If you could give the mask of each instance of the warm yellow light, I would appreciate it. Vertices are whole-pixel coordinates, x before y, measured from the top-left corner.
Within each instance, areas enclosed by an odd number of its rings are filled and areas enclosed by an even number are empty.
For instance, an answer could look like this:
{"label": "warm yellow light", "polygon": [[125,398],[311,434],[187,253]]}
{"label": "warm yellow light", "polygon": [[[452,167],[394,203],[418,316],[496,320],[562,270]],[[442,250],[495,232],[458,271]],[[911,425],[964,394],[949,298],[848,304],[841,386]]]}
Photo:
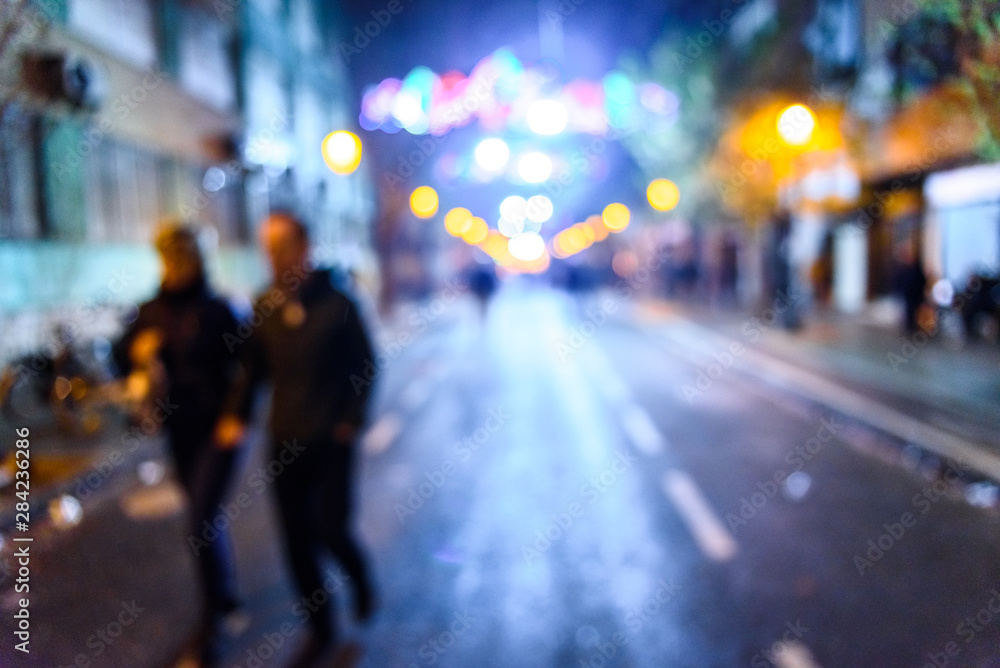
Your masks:
{"label": "warm yellow light", "polygon": [[487,224],[483,218],[477,217],[473,217],[466,231],[462,234],[462,238],[469,244],[478,244],[486,239],[489,229]]}
{"label": "warm yellow light", "polygon": [[586,242],[586,238],[582,230],[576,227],[571,227],[564,231],[563,248],[570,254],[574,254],[580,252],[587,246]]}
{"label": "warm yellow light", "polygon": [[437,192],[431,186],[420,186],[413,191],[410,197],[410,204],[412,212],[419,218],[430,218],[437,212],[439,204],[439,200]]}
{"label": "warm yellow light", "polygon": [[778,134],[785,143],[791,146],[804,146],[810,142],[816,127],[816,116],[810,108],[801,104],[794,104],[785,108],[778,114],[776,123]]}
{"label": "warm yellow light", "polygon": [[605,227],[612,232],[619,232],[625,229],[628,225],[630,221],[630,211],[626,205],[619,203],[613,203],[604,208],[602,215],[602,219]]}
{"label": "warm yellow light", "polygon": [[493,258],[500,254],[506,253],[507,249],[508,238],[496,230],[490,230],[485,240],[481,242],[480,247],[485,252]]}
{"label": "warm yellow light", "polygon": [[594,214],[587,218],[586,222],[588,226],[592,228],[595,236],[594,238],[595,242],[600,242],[605,240],[609,234],[608,230],[604,225],[602,217],[600,215]]}
{"label": "warm yellow light", "polygon": [[332,172],[341,175],[345,175],[354,172],[360,164],[362,153],[362,145],[359,137],[351,132],[342,130],[330,133],[324,139],[321,145],[321,152],[325,163]]}
{"label": "warm yellow light", "polygon": [[679,202],[680,196],[679,189],[675,183],[665,178],[659,178],[652,181],[647,188],[646,194],[649,202],[653,209],[660,211],[669,211],[676,207]]}
{"label": "warm yellow light", "polygon": [[473,217],[472,213],[467,209],[462,207],[457,207],[450,210],[445,216],[444,223],[445,227],[449,234],[456,237],[461,237],[469,228],[472,223]]}

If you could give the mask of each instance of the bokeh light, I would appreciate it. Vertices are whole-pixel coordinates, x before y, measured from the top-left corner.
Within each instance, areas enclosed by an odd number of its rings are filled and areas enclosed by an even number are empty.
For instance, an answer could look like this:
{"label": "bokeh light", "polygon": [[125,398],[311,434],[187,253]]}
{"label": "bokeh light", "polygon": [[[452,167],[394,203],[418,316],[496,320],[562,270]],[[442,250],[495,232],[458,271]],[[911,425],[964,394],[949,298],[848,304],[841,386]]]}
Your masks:
{"label": "bokeh light", "polygon": [[508,244],[508,250],[513,257],[519,260],[529,262],[539,259],[545,252],[545,243],[541,236],[534,232],[524,232],[511,238]]}
{"label": "bokeh light", "polygon": [[488,138],[479,143],[475,151],[475,158],[477,163],[484,169],[491,172],[497,172],[503,169],[507,164],[509,157],[509,149],[506,143],[502,140],[498,138]]}
{"label": "bokeh light", "polygon": [[523,180],[529,183],[535,184],[544,182],[549,178],[552,172],[552,161],[548,156],[540,152],[530,152],[522,156],[518,163],[518,173]]}
{"label": "bokeh light", "polygon": [[437,212],[439,204],[439,200],[437,192],[431,186],[420,186],[411,193],[410,200],[410,205],[412,213],[420,218],[430,218]]}
{"label": "bokeh light", "polygon": [[616,275],[623,278],[627,278],[633,275],[637,270],[639,266],[639,261],[637,255],[631,250],[624,249],[615,253],[612,262],[612,268]]}
{"label": "bokeh light", "polygon": [[325,163],[330,170],[339,175],[346,175],[354,172],[359,166],[362,155],[362,145],[359,137],[350,131],[340,130],[328,134],[324,139],[321,145],[321,151]]}
{"label": "bokeh light", "polygon": [[515,194],[504,199],[501,203],[499,208],[501,217],[516,222],[523,222],[525,215],[525,209],[528,202],[522,197]]}
{"label": "bokeh light", "polygon": [[480,243],[486,239],[489,231],[488,225],[483,218],[477,217],[473,217],[464,233],[463,232],[462,237],[467,243],[475,245]]}
{"label": "bokeh light", "polygon": [[603,241],[608,237],[609,233],[608,229],[606,228],[600,215],[594,214],[587,218],[586,224],[593,229],[595,237],[595,242],[599,242]]}
{"label": "bokeh light", "polygon": [[673,209],[678,205],[680,197],[679,189],[675,183],[665,178],[659,178],[652,181],[647,188],[647,197],[652,208],[658,211],[669,211]]}
{"label": "bokeh light", "polygon": [[816,127],[816,117],[810,108],[801,104],[793,104],[781,111],[777,118],[777,129],[780,136],[785,143],[792,146],[804,146],[810,142]]}
{"label": "bokeh light", "polygon": [[550,219],[554,210],[553,204],[547,196],[541,195],[535,195],[528,199],[524,210],[524,214],[527,219],[536,223],[543,223]]}
{"label": "bokeh light", "polygon": [[514,219],[503,217],[501,217],[498,222],[497,227],[499,232],[506,237],[511,238],[523,232],[524,230],[524,218]]}
{"label": "bokeh light", "polygon": [[451,236],[462,237],[472,224],[473,216],[468,209],[461,207],[457,207],[450,210],[445,216],[444,224],[446,229]]}
{"label": "bokeh light", "polygon": [[561,133],[566,128],[568,120],[568,114],[564,105],[557,100],[539,100],[532,104],[528,110],[526,119],[530,129],[538,135],[553,135]]}
{"label": "bokeh light", "polygon": [[630,221],[630,211],[626,205],[619,203],[613,203],[606,206],[602,214],[602,219],[605,227],[612,232],[620,232],[626,228]]}

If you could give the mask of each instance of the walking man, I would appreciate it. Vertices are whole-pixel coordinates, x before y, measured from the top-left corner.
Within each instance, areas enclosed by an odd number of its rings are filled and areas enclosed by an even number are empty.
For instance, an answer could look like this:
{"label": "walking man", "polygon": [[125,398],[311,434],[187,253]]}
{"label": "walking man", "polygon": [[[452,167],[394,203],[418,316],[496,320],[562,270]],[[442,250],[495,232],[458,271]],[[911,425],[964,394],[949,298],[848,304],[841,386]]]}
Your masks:
{"label": "walking man", "polygon": [[[300,595],[315,601],[315,594],[323,588],[322,560],[324,547],[332,552],[352,582],[354,617],[363,622],[372,614],[372,592],[365,560],[350,528],[355,441],[365,417],[369,384],[356,388],[349,378],[364,376],[366,361],[372,360],[372,351],[357,310],[351,300],[333,287],[330,271],[311,268],[308,229],[297,217],[288,213],[273,213],[262,223],[259,240],[272,270],[272,286],[255,302],[252,332],[244,339],[231,342],[242,347],[243,373],[234,386],[215,434],[222,445],[241,441],[257,386],[268,379],[274,389],[269,423],[273,457],[288,460],[287,452],[298,453],[274,481],[289,561]],[[334,606],[330,600],[309,615],[312,637],[295,666],[312,666],[337,640],[332,618]]]}

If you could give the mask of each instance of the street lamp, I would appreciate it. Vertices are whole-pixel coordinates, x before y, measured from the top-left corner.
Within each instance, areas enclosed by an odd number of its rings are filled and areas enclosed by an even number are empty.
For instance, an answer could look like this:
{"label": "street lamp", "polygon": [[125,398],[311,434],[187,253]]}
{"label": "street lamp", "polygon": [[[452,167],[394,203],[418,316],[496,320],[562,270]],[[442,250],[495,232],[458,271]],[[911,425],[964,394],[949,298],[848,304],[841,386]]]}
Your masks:
{"label": "street lamp", "polygon": [[784,143],[794,147],[803,147],[811,141],[817,124],[814,112],[804,104],[794,104],[785,108],[778,114],[776,123],[778,133]]}
{"label": "street lamp", "polygon": [[345,175],[353,173],[359,166],[362,154],[362,145],[358,136],[348,131],[343,130],[333,132],[326,136],[322,143],[321,150],[324,161],[330,170],[339,175]]}
{"label": "street lamp", "polygon": [[438,194],[431,186],[420,186],[411,193],[410,200],[410,207],[414,215],[420,218],[429,218],[437,213],[439,202]]}

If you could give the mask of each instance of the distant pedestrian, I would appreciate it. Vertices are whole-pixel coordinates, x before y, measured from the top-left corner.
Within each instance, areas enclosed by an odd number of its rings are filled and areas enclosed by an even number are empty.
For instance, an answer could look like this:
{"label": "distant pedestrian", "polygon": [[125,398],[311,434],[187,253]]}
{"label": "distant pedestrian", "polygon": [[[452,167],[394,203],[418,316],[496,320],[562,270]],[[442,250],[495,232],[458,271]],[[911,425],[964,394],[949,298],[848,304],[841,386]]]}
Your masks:
{"label": "distant pedestrian", "polygon": [[895,290],[902,300],[904,308],[904,328],[907,333],[915,333],[921,329],[919,321],[920,310],[925,303],[927,284],[927,278],[912,241],[907,241],[897,247],[895,255],[896,264],[893,279]]}
{"label": "distant pedestrian", "polygon": [[[162,264],[162,281],[156,297],[140,306],[138,315],[114,349],[118,370],[130,377],[126,387],[146,412],[161,419],[179,480],[189,496],[189,543],[194,552],[207,609],[199,641],[203,666],[215,666],[223,628],[232,624],[239,613],[233,553],[225,522],[216,521],[237,463],[237,451],[213,444],[213,430],[235,374],[236,358],[224,343],[224,336],[235,334],[237,324],[226,302],[213,295],[207,283],[204,262],[194,228],[172,223],[160,229],[154,241]],[[207,525],[215,528],[211,541],[202,537]]]}
{"label": "distant pedestrian", "polygon": [[332,618],[334,605],[324,592],[322,604],[315,594],[324,591],[322,568],[323,547],[330,549],[353,583],[355,618],[364,621],[372,614],[373,601],[367,566],[350,527],[356,446],[355,442],[364,421],[371,384],[366,368],[374,356],[354,303],[333,286],[330,271],[312,269],[309,264],[310,248],[307,228],[299,219],[285,212],[269,216],[260,227],[260,242],[272,268],[273,284],[255,303],[254,328],[242,344],[245,376],[236,385],[216,434],[219,441],[230,445],[242,439],[258,384],[269,379],[273,392],[269,424],[274,456],[287,465],[275,481],[289,560],[300,595],[314,602],[309,619],[313,635],[294,666],[310,666],[338,640]]}
{"label": "distant pedestrian", "polygon": [[780,313],[780,323],[786,330],[798,330],[802,325],[796,298],[798,288],[795,284],[794,268],[791,258],[791,216],[788,211],[782,210],[777,212],[773,220],[768,251],[768,274],[773,298],[772,307]]}
{"label": "distant pedestrian", "polygon": [[495,291],[497,286],[497,278],[495,270],[492,265],[488,266],[477,264],[468,272],[467,279],[468,288],[475,297],[479,306],[479,312],[481,320],[485,320],[490,299]]}

